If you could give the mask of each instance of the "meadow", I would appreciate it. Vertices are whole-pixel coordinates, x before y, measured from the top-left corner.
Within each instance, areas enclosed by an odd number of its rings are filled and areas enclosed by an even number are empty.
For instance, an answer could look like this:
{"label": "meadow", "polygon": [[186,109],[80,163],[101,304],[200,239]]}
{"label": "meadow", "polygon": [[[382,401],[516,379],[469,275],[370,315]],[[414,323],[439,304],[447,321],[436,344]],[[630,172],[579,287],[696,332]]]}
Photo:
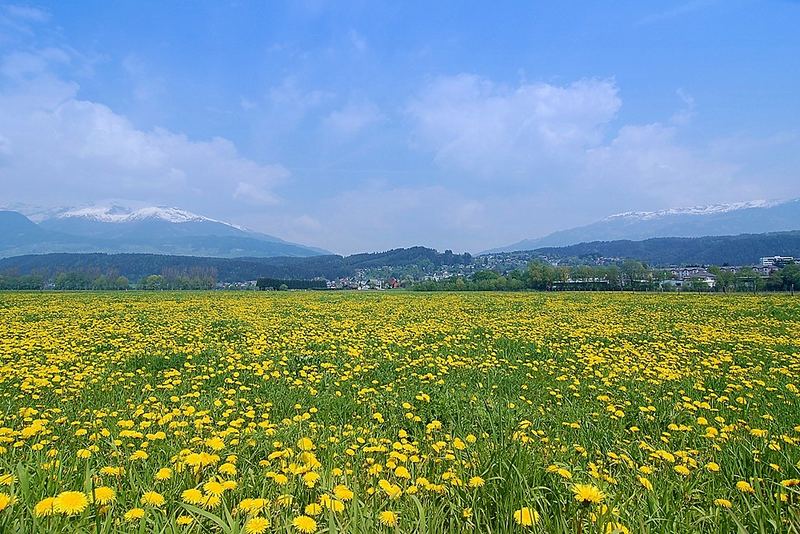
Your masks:
{"label": "meadow", "polygon": [[515,294],[121,292],[113,293],[0,293],[0,532],[263,533],[366,532],[541,532],[568,533],[799,532],[800,516],[800,299],[784,295],[756,296],[597,293]]}

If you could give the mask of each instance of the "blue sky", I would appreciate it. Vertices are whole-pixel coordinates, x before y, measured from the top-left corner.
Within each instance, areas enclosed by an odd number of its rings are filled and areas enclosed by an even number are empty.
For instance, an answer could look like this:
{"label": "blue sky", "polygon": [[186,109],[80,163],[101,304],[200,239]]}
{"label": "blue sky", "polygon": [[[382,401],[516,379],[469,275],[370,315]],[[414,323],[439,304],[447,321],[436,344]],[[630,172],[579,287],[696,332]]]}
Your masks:
{"label": "blue sky", "polygon": [[317,0],[302,2],[64,2],[0,5],[0,203],[47,207],[123,201],[176,206],[292,240],[344,253],[418,244],[473,252],[589,222],[617,212],[800,195],[800,2],[786,0],[641,2],[343,2]]}

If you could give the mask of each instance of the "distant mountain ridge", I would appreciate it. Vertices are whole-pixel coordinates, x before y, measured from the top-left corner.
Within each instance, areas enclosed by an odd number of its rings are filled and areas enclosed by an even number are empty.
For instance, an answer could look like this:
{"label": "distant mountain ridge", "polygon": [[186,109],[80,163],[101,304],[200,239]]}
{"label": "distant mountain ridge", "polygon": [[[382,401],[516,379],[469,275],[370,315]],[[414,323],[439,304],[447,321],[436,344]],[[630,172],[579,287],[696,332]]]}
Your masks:
{"label": "distant mountain ridge", "polygon": [[537,256],[553,260],[583,260],[587,263],[591,263],[590,259],[596,257],[630,259],[642,261],[652,266],[691,265],[756,265],[762,257],[779,255],[800,258],[800,231],[757,234],[744,234],[732,236],[711,236],[691,238],[676,237],[654,238],[638,241],[624,240],[588,242],[562,247],[547,247],[535,249],[532,253]]}
{"label": "distant mountain ridge", "polygon": [[767,201],[761,200],[684,208],[676,208],[650,212],[636,211],[612,215],[589,225],[558,231],[540,238],[522,240],[516,243],[483,252],[488,253],[533,250],[545,247],[559,247],[594,241],[639,240],[660,237],[694,237],[764,233],[796,230],[800,229],[800,198],[783,201]]}
{"label": "distant mountain ridge", "polygon": [[185,272],[200,269],[212,269],[220,282],[235,282],[267,277],[282,279],[301,279],[324,278],[331,280],[354,275],[357,270],[386,267],[401,267],[426,263],[433,266],[468,264],[473,260],[469,254],[454,254],[449,251],[443,253],[424,247],[404,248],[375,253],[365,253],[348,256],[324,255],[300,257],[227,258],[145,254],[63,253],[18,256],[0,259],[0,273],[30,274],[37,273],[51,278],[60,272],[80,271],[101,274],[110,272],[124,276],[134,281],[151,274],[158,274],[166,270]]}
{"label": "distant mountain ridge", "polygon": [[330,253],[324,250],[293,243],[235,225],[171,207],[144,207],[136,209],[114,205],[110,206],[75,208],[52,210],[39,216],[38,224],[21,213],[14,211],[0,211],[0,257],[49,253],[140,253],[232,257],[311,256]]}

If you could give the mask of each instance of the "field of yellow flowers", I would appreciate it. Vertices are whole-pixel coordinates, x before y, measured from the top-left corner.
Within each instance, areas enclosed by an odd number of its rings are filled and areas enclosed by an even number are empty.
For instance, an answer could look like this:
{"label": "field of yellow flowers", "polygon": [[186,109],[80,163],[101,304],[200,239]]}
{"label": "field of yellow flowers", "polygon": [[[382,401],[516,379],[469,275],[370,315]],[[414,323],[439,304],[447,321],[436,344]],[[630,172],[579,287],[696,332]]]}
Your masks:
{"label": "field of yellow flowers", "polygon": [[0,293],[0,532],[282,533],[347,532],[550,532],[559,533],[798,532],[800,517],[800,299],[787,296],[665,295],[648,294],[174,293]]}

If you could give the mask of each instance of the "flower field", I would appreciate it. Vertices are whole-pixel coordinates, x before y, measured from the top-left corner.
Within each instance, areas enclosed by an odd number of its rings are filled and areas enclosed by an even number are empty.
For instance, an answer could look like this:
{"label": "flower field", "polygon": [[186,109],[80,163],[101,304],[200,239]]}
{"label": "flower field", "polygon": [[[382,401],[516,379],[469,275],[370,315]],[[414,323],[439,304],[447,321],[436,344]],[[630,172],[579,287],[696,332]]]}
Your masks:
{"label": "flower field", "polygon": [[0,293],[0,532],[245,532],[555,532],[559,533],[800,532],[800,299],[785,296],[607,294],[207,293]]}

